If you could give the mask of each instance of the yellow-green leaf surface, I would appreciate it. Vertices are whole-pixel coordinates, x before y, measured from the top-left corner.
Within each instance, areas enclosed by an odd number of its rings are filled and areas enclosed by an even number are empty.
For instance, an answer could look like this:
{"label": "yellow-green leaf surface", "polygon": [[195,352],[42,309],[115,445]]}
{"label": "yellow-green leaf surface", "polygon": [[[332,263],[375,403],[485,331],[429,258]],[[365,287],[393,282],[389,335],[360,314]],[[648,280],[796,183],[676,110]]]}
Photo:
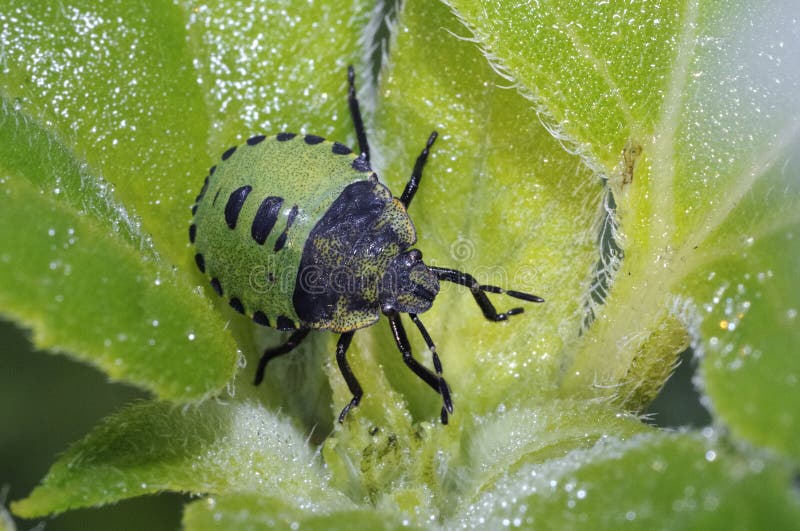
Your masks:
{"label": "yellow-green leaf surface", "polygon": [[386,531],[400,529],[419,529],[375,509],[351,509],[340,507],[333,511],[317,511],[290,505],[277,499],[249,494],[235,494],[210,498],[194,502],[187,506],[183,521],[184,527],[195,531],[210,530],[227,530],[231,529],[244,530],[280,529],[315,530],[320,529],[358,531]]}
{"label": "yellow-green leaf surface", "polygon": [[[488,57],[535,106],[550,130],[607,180],[616,202],[616,234],[624,256],[604,306],[596,309],[597,319],[563,360],[563,393],[614,396],[625,406],[639,409],[652,398],[675,355],[691,341],[707,356],[711,404],[719,403],[721,417],[742,433],[759,431],[757,415],[743,416],[738,411],[773,412],[766,415],[787,428],[758,440],[797,457],[797,418],[792,412],[800,405],[800,362],[786,346],[794,343],[797,326],[776,327],[776,319],[796,309],[797,280],[791,269],[800,255],[800,244],[791,235],[798,219],[798,171],[788,160],[796,150],[800,128],[800,43],[797,17],[791,16],[791,1],[677,1],[657,3],[599,2],[545,2],[534,5],[502,1],[488,3],[454,0],[449,2]],[[773,297],[746,298],[752,306],[744,329],[727,337],[719,350],[708,333],[724,319],[703,309],[710,292],[725,291],[736,276],[744,281],[771,270]],[[777,374],[761,365],[738,380],[711,368],[727,363],[718,357],[727,350],[760,352]],[[721,279],[712,275],[718,260],[733,268]],[[749,245],[767,251],[754,260]],[[703,335],[695,325],[708,315]],[[782,253],[770,242],[784,240]]]}
{"label": "yellow-green leaf surface", "polygon": [[741,221],[735,231],[718,230],[714,236],[726,253],[703,252],[704,269],[687,278],[687,289],[695,293],[696,312],[688,314],[703,341],[697,345],[705,355],[703,370],[705,386],[713,408],[728,423],[735,434],[756,444],[772,447],[795,457],[800,456],[800,442],[796,435],[800,420],[797,405],[800,401],[800,365],[797,358],[797,346],[800,342],[800,291],[797,280],[800,269],[800,254],[797,250],[800,227],[796,198],[800,195],[800,142],[796,142],[788,159],[778,167],[770,167],[765,176],[730,214]]}
{"label": "yellow-green leaf surface", "polygon": [[118,203],[108,183],[91,174],[64,145],[4,100],[0,112],[0,194],[4,205],[0,217],[0,273],[4,280],[0,289],[0,305],[5,313],[34,330],[34,340],[38,346],[64,352],[96,365],[114,379],[125,380],[152,391],[164,398],[179,401],[198,400],[224,388],[235,372],[237,357],[235,344],[224,331],[224,323],[201,293],[158,254],[148,236],[142,233],[138,221]]}
{"label": "yellow-green leaf surface", "polygon": [[714,439],[684,434],[648,434],[634,437],[624,442],[610,438],[590,449],[572,452],[543,463],[528,463],[518,467],[501,480],[493,491],[484,493],[465,510],[451,528],[497,529],[512,526],[527,529],[679,529],[790,529],[795,527],[800,513],[800,505],[794,493],[784,489],[792,474],[779,464],[766,462],[757,457],[743,458],[728,451]]}
{"label": "yellow-green leaf surface", "polygon": [[319,462],[301,434],[292,430],[287,420],[250,401],[228,404],[210,401],[195,407],[181,409],[165,403],[143,402],[127,408],[108,418],[89,435],[70,450],[53,466],[44,482],[27,499],[13,503],[14,512],[29,517],[117,501],[124,498],[164,491],[219,493],[242,491],[271,496],[290,506],[310,511],[345,509],[351,504],[340,492],[327,488],[327,480]]}

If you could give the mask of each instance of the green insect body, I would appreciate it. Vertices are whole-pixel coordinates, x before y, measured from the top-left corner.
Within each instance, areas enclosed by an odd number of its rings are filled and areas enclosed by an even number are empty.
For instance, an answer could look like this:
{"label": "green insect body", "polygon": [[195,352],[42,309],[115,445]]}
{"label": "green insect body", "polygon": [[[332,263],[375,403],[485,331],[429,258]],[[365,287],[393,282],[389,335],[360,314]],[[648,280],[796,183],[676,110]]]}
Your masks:
{"label": "green insect body", "polygon": [[[257,136],[232,151],[212,170],[198,200],[190,234],[197,251],[196,257],[217,293],[226,297],[234,308],[262,324],[282,329],[307,328],[343,332],[364,327],[377,321],[380,315],[376,282],[367,281],[385,270],[392,258],[415,241],[415,231],[405,209],[377,179],[376,175],[345,146],[310,135],[283,134],[270,137]],[[377,223],[390,225],[397,237],[373,256],[348,252],[353,243],[341,226],[333,234],[317,235],[309,242],[311,232],[347,186],[361,181],[366,194],[383,207],[376,217]],[[300,281],[312,282],[321,271],[334,272],[338,277],[324,280],[341,284],[333,308],[324,318],[299,316],[293,301],[303,253],[306,243],[317,259]],[[380,232],[380,227],[358,227],[367,232],[357,235],[362,239]],[[346,290],[348,283],[362,288],[356,293]],[[349,273],[359,274],[361,278],[348,278]]]}
{"label": "green insect body", "polygon": [[[335,357],[353,398],[338,417],[341,423],[349,410],[360,402],[363,392],[347,362],[346,353],[355,331],[375,323],[382,314],[387,317],[406,366],[443,397],[441,420],[445,425],[454,408],[435,345],[417,315],[429,309],[439,291],[439,280],[467,286],[487,319],[499,322],[523,311],[520,307],[498,314],[485,292],[502,293],[527,301],[542,302],[537,296],[480,284],[471,276],[456,270],[426,266],[419,250],[409,248],[416,242],[416,232],[407,210],[417,190],[429,150],[437,136],[434,131],[417,160],[402,197],[394,198],[369,165],[369,149],[355,92],[353,68],[349,69],[349,103],[360,147],[358,156],[345,146],[316,136],[284,133],[269,137],[253,136],[243,145],[226,150],[217,166],[212,167],[193,208],[189,239],[195,247],[195,261],[217,294],[226,298],[233,309],[251,317],[257,324],[295,331],[283,345],[265,351],[256,372],[256,384],[261,383],[268,360],[293,350],[312,329],[341,333]],[[414,358],[400,317],[403,312],[410,316],[432,353],[435,373]]]}

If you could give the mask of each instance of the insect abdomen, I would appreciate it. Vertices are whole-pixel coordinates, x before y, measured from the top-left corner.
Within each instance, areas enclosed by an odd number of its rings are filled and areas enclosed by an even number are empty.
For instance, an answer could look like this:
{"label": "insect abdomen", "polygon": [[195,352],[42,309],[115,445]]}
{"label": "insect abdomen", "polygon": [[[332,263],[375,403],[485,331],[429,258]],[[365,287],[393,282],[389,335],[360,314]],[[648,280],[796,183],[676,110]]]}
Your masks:
{"label": "insect abdomen", "polygon": [[327,142],[316,136],[303,136],[284,133],[271,137],[255,136],[243,145],[227,150],[218,164],[210,173],[194,208],[194,217],[189,230],[190,240],[196,247],[196,261],[215,292],[226,299],[232,308],[251,317],[257,323],[284,329],[306,326],[298,316],[292,298],[304,245],[312,228],[348,184],[368,178],[372,171],[342,144]]}

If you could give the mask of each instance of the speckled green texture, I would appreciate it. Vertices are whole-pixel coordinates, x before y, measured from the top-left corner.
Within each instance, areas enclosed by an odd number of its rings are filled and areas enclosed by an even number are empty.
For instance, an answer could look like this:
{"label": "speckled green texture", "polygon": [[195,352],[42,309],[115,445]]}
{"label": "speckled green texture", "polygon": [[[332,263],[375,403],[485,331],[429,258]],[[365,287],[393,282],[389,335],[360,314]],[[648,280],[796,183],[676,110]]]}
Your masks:
{"label": "speckled green texture", "polygon": [[[279,316],[285,316],[299,325],[299,319],[292,302],[302,252],[310,231],[348,184],[367,178],[371,174],[353,169],[354,154],[339,155],[332,153],[333,142],[326,141],[311,145],[305,142],[302,134],[281,142],[273,135],[255,145],[242,145],[226,160],[221,160],[210,177],[204,197],[200,200],[193,222],[197,226],[196,249],[204,258],[207,278],[217,278],[221,283],[224,297],[229,300],[236,297],[243,303],[245,313],[251,317],[256,311],[264,311],[273,325]],[[271,196],[284,199],[278,219],[263,245],[258,244],[251,235],[252,222],[263,199]],[[226,224],[225,207],[232,192],[248,184],[252,189],[239,212],[237,225],[232,229]],[[287,232],[286,242],[282,249],[275,251],[275,244],[286,228],[290,212],[296,205],[297,215]]]}
{"label": "speckled green texture", "polygon": [[387,301],[379,299],[382,282],[393,259],[416,240],[415,230],[404,206],[389,190],[374,178],[354,196],[351,189],[343,192],[331,210],[347,208],[347,216],[330,219],[323,218],[311,233],[307,242],[300,275],[318,275],[321,287],[333,296],[329,299],[315,296],[313,286],[306,285],[311,305],[329,304],[330,308],[303,320],[314,328],[343,332],[354,330],[374,324],[380,317],[382,304]]}
{"label": "speckled green texture", "polygon": [[[277,135],[230,149],[212,169],[201,191],[190,229],[195,244],[197,264],[225,299],[251,317],[259,311],[271,326],[286,327],[288,323],[278,324],[279,317],[290,320],[295,328],[309,328],[342,332],[358,329],[375,323],[380,316],[379,285],[391,260],[416,241],[415,229],[403,205],[378,179],[368,165],[336,143],[302,135]],[[314,295],[313,287],[308,287],[308,279],[300,278],[304,252],[313,256],[304,273],[324,277],[323,288],[339,291],[334,300],[324,302],[332,305],[330,316],[309,318],[300,314],[295,305],[296,291],[301,284]],[[345,191],[349,185],[368,179],[370,183],[364,191],[370,204],[358,205],[345,217],[326,224],[323,219],[335,201],[351,201]],[[251,231],[261,205],[268,198],[279,204],[277,217],[263,242],[258,242]],[[235,213],[227,214],[228,204],[240,197],[244,197]],[[364,233],[353,233],[353,226],[361,227]],[[382,235],[390,237],[372,241]]]}

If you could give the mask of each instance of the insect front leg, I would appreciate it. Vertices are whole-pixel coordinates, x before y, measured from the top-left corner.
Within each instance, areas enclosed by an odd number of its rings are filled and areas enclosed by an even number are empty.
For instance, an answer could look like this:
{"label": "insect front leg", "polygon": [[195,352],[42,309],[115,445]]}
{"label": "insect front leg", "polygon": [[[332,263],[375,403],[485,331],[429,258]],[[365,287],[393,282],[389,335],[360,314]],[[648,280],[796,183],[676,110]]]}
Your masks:
{"label": "insect front leg", "polygon": [[400,199],[407,210],[419,186],[422,176],[422,172],[427,160],[431,148],[438,135],[437,131],[433,131],[429,137],[424,148],[416,160],[411,176]]}
{"label": "insect front leg", "polygon": [[[453,407],[449,387],[444,378],[439,375],[433,373],[413,357],[406,333],[400,319],[400,314],[395,311],[384,312],[388,319],[398,348],[401,352],[404,363],[421,379],[443,397],[443,406],[441,412],[441,420],[443,424],[448,424],[448,413],[452,413]],[[427,336],[426,342],[430,338],[425,331],[423,337]],[[439,368],[442,368],[439,362]]]}
{"label": "insect front leg", "polygon": [[352,65],[348,67],[348,83],[349,87],[348,94],[348,102],[358,142],[361,155],[368,165],[370,161],[370,155],[368,142],[359,105],[355,83],[355,74]]}

